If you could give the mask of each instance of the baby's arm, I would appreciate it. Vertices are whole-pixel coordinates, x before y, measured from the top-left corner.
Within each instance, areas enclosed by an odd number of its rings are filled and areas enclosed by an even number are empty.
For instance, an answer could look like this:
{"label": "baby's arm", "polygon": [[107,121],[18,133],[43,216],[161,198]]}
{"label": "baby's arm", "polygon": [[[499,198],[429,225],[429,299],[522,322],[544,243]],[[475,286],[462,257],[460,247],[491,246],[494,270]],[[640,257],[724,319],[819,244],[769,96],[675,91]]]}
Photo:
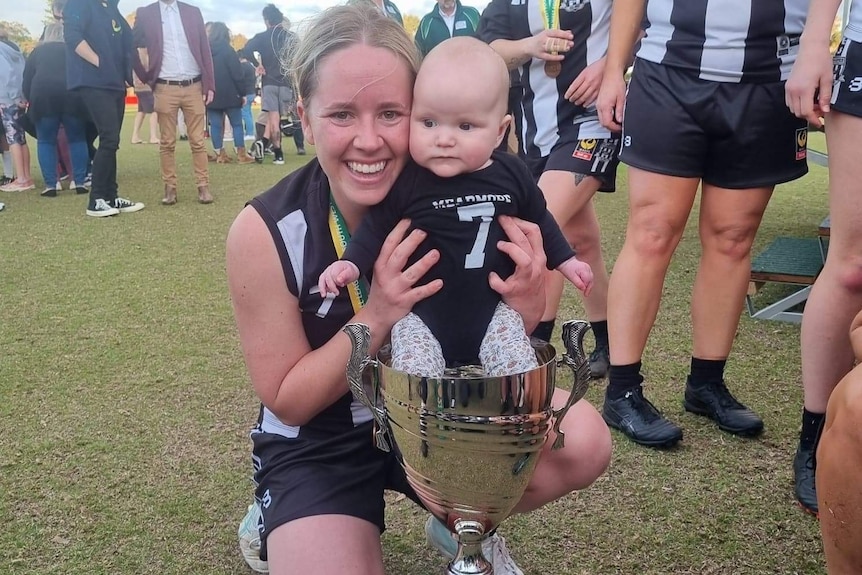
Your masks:
{"label": "baby's arm", "polygon": [[337,260],[328,266],[320,275],[318,285],[320,291],[321,297],[326,297],[328,294],[339,295],[339,287],[343,287],[357,280],[360,276],[360,269],[353,263],[346,260]]}
{"label": "baby's arm", "polygon": [[589,264],[581,261],[574,256],[561,263],[556,269],[582,292],[587,297],[592,289],[593,281],[593,273]]}

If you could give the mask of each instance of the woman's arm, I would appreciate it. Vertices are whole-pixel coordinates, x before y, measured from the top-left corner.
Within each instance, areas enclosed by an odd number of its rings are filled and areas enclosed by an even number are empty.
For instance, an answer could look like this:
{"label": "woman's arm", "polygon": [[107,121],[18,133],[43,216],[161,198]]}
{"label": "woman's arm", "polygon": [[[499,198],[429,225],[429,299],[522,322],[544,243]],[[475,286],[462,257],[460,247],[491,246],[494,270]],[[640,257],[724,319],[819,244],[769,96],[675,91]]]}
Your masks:
{"label": "woman's arm", "polygon": [[[312,350],[305,336],[297,300],[287,289],[282,269],[270,232],[255,210],[247,206],[239,215],[232,226],[227,239],[227,266],[228,282],[243,353],[253,386],[262,403],[287,425],[303,425],[349,390],[344,372],[352,349],[347,335],[340,332],[320,348]],[[438,291],[443,284],[439,280],[423,286],[413,286],[440,257],[435,250],[405,270],[407,259],[426,235],[416,230],[404,239],[408,224],[403,221],[390,235],[375,266],[374,281],[367,304],[351,321],[364,323],[370,327],[372,337],[371,348],[373,354],[386,339],[393,324],[407,313],[416,302]]]}
{"label": "woman's arm", "polygon": [[561,61],[565,58],[564,53],[569,51],[574,46],[572,33],[568,30],[552,29],[546,29],[536,35],[518,40],[508,40],[500,39],[492,41],[490,45],[505,61],[510,71],[518,68],[533,58],[549,61]]}
{"label": "woman's arm", "polygon": [[800,40],[799,53],[785,88],[787,106],[797,117],[806,118],[810,123],[819,126],[823,124],[819,116],[829,112],[832,90],[832,57],[830,53],[830,42],[832,28],[841,0],[811,0],[805,27]]}
{"label": "woman's arm", "polygon": [[612,131],[620,131],[623,117],[625,90],[624,75],[632,59],[632,52],[641,32],[646,0],[614,0],[612,10],[608,50],[602,83],[596,103],[600,121],[604,126]]}

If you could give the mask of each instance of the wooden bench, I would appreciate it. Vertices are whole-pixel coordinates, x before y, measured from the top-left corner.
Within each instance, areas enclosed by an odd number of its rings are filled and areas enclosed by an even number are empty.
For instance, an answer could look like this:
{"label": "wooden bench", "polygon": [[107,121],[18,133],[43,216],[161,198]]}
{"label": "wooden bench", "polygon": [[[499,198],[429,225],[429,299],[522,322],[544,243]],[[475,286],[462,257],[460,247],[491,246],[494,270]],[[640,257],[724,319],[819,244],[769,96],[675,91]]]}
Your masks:
{"label": "wooden bench", "polygon": [[[789,311],[794,307],[806,301],[812,285],[823,266],[823,249],[819,238],[776,237],[766,249],[753,259],[751,269],[751,279],[746,300],[749,315],[754,318],[796,322],[801,322],[801,312]],[[767,283],[791,284],[804,287],[759,310],[754,306],[753,297]]]}

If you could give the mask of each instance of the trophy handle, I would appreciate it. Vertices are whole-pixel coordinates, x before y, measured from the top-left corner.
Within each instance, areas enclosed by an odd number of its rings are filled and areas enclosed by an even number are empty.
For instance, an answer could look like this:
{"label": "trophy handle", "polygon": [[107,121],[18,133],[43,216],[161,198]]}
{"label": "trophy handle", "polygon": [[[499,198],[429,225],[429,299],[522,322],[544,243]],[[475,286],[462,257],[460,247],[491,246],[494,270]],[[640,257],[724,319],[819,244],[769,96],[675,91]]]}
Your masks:
{"label": "trophy handle", "polygon": [[556,437],[551,449],[558,449],[563,447],[565,442],[564,433],[560,428],[561,422],[570,408],[584,396],[589,386],[591,376],[586,353],[583,344],[585,336],[591,328],[588,322],[581,320],[568,320],[562,326],[562,339],[566,352],[557,362],[558,366],[564,364],[571,368],[574,376],[572,388],[566,404],[559,410],[554,411],[555,421],[553,427]]}
{"label": "trophy handle", "polygon": [[[377,366],[377,362],[371,358],[369,351],[371,338],[370,329],[367,325],[359,323],[345,325],[342,329],[347,335],[351,342],[351,354],[347,364],[346,375],[353,397],[371,411],[374,421],[374,434],[376,447],[385,452],[390,452],[389,443],[386,438],[387,430],[386,412],[381,408],[368,396],[362,382],[364,370],[369,366]],[[375,388],[375,397],[377,393]]]}

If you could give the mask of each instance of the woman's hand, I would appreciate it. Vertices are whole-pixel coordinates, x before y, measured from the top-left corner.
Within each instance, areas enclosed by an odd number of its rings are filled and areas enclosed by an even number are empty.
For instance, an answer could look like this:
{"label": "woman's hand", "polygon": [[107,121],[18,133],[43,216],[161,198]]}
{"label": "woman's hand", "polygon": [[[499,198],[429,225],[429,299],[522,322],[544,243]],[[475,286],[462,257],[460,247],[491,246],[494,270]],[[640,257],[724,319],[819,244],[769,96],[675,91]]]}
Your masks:
{"label": "woman's hand", "polygon": [[600,122],[604,127],[613,132],[620,132],[622,128],[626,89],[626,84],[623,74],[604,75],[596,102],[596,106]]}
{"label": "woman's hand", "polygon": [[407,314],[416,303],[438,292],[443,286],[442,280],[438,279],[419,286],[415,285],[439,259],[439,251],[431,250],[420,259],[405,269],[409,259],[427,235],[424,231],[414,230],[404,238],[410,224],[409,220],[401,220],[387,237],[374,266],[373,279],[368,302],[362,312],[368,311],[380,328],[384,329],[387,334],[392,325]]}
{"label": "woman's hand", "polygon": [[515,272],[505,280],[493,271],[489,276],[489,286],[500,294],[504,302],[520,314],[524,320],[528,334],[538,324],[544,311],[545,303],[545,290],[544,281],[546,269],[546,260],[541,233],[536,224],[508,216],[500,216],[499,221],[510,241],[499,241],[497,247],[511,258],[515,264]]}
{"label": "woman's hand", "polygon": [[806,119],[811,124],[818,127],[824,125],[821,116],[829,112],[832,89],[832,57],[826,44],[822,46],[801,46],[797,60],[792,69],[791,74],[785,86],[785,96],[786,104],[792,113],[798,117]]}
{"label": "woman's hand", "polygon": [[527,51],[530,56],[537,59],[548,61],[562,61],[564,58],[564,53],[569,51],[574,45],[572,32],[568,30],[552,29],[546,29],[530,38],[527,45]]}
{"label": "woman's hand", "polygon": [[566,91],[564,97],[577,106],[588,107],[596,101],[603,78],[606,59],[603,57],[585,68],[575,79]]}

